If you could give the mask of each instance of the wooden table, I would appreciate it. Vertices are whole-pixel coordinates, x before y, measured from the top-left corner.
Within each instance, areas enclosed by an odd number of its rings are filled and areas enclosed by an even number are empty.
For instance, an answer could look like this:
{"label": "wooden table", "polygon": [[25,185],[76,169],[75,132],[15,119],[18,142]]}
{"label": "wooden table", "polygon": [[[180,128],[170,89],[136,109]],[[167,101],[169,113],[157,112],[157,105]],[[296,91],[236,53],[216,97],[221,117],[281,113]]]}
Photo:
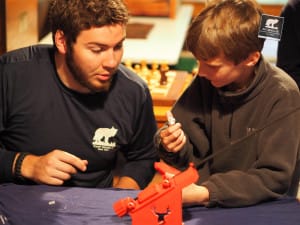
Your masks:
{"label": "wooden table", "polygon": [[[86,224],[93,225],[128,225],[132,224],[132,220],[130,216],[118,217],[112,207],[115,202],[128,197],[135,198],[139,195],[140,191],[134,190],[106,189],[96,188],[64,187],[58,186],[36,185],[31,186],[11,184],[2,184],[0,187],[0,224],[6,225],[10,224],[53,225],[67,224],[78,225]],[[298,225],[300,220],[300,205],[297,199],[285,197],[275,201],[271,201],[247,207],[235,208],[220,208],[222,207],[207,208],[202,206],[186,207],[182,207],[182,222],[186,225],[218,225],[222,224],[239,225],[264,225],[268,224],[277,225]],[[152,201],[153,208],[149,207],[146,210],[151,210],[155,209],[157,205]],[[149,218],[144,218],[144,224],[150,225]],[[154,197],[150,195],[150,201],[158,197],[153,191]]]}

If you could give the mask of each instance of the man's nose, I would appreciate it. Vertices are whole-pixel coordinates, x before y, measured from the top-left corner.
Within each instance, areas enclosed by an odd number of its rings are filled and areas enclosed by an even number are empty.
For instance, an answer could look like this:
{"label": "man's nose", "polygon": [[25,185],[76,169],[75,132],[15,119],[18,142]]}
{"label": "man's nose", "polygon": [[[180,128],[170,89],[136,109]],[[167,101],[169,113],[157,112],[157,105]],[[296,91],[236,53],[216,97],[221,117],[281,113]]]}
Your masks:
{"label": "man's nose", "polygon": [[103,66],[106,67],[113,68],[117,66],[119,62],[118,63],[118,58],[114,50],[108,50],[105,52],[105,56],[103,62]]}

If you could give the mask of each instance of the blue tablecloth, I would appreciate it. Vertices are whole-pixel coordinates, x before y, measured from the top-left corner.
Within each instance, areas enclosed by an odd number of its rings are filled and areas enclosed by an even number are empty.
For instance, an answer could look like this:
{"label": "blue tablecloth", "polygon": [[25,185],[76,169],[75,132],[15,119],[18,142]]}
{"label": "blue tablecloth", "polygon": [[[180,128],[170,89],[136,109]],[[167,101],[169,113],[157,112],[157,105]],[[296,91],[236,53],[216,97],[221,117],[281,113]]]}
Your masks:
{"label": "blue tablecloth", "polygon": [[[95,189],[71,187],[57,187],[41,185],[26,186],[10,184],[0,185],[0,225],[58,225],[62,224],[67,225],[131,225],[131,219],[128,215],[121,218],[116,215],[112,207],[115,202],[126,197],[137,197],[138,191],[108,189]],[[296,199],[288,198],[284,198],[279,200],[248,207],[227,209],[221,208],[190,207],[183,209],[183,221],[185,225],[286,225],[300,225],[300,204]],[[147,225],[146,221],[142,225]]]}

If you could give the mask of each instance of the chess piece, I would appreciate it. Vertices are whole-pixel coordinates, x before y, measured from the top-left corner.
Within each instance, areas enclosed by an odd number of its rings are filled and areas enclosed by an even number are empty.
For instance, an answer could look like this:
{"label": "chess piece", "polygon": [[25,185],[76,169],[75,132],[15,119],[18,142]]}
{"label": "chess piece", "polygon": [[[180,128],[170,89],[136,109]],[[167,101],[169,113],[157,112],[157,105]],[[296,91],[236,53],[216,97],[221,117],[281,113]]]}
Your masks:
{"label": "chess piece", "polygon": [[167,75],[168,70],[169,72],[169,67],[167,63],[163,63],[162,65],[161,63],[160,72],[160,76],[161,74],[160,79],[160,85],[166,85],[167,83],[167,78],[168,80]]}
{"label": "chess piece", "polygon": [[134,66],[134,70],[140,77],[141,75],[141,65],[139,64],[135,64]]}
{"label": "chess piece", "polygon": [[153,79],[157,79],[157,77],[160,77],[160,72],[158,68],[159,68],[159,66],[157,62],[153,62],[152,64],[151,71]]}
{"label": "chess piece", "polygon": [[151,83],[151,72],[147,65],[146,61],[144,60],[142,60],[141,63],[141,72],[140,74],[143,79],[147,81],[148,87]]}
{"label": "chess piece", "polygon": [[132,64],[131,60],[127,59],[124,63],[125,66],[129,69],[133,71],[135,71],[133,67],[132,68]]}

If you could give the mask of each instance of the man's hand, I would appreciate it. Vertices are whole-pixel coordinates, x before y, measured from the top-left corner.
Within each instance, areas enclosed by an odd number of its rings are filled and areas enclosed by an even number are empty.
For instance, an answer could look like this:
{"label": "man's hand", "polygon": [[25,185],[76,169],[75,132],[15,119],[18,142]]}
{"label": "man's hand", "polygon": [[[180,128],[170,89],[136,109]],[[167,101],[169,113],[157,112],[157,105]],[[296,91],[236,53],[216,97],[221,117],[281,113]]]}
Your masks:
{"label": "man's hand", "polygon": [[181,128],[181,124],[179,123],[175,123],[175,124],[168,127],[169,128],[163,129],[160,133],[161,143],[164,148],[166,151],[175,153],[181,150],[184,145],[186,142],[186,136],[185,136],[183,131]]}
{"label": "man's hand", "polygon": [[87,160],[83,160],[67,152],[60,150],[56,149],[45,155],[41,156],[30,155],[26,156],[24,160],[21,168],[21,172],[22,176],[26,178],[34,181],[37,183],[52,185],[62,185],[65,181],[70,179],[73,173],[74,175],[79,170],[83,172],[87,169],[87,164],[88,164]]}

